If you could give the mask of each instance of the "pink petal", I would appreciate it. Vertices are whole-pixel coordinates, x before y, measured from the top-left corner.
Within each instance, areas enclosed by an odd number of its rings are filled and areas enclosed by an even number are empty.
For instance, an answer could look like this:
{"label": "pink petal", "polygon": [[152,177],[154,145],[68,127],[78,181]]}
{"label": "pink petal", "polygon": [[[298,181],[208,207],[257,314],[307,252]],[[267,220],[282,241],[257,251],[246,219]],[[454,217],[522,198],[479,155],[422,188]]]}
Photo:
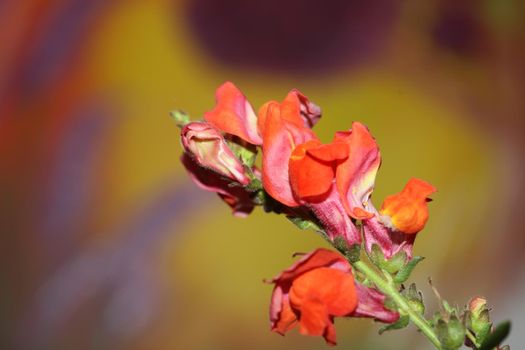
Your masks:
{"label": "pink petal", "polygon": [[357,317],[366,317],[373,318],[378,321],[386,323],[393,323],[399,319],[399,314],[384,307],[384,302],[386,297],[378,291],[372,288],[366,287],[356,282],[356,286],[359,302],[356,310],[348,316]]}
{"label": "pink petal", "polygon": [[336,141],[346,142],[349,147],[349,155],[347,159],[337,167],[336,176],[337,187],[348,215],[356,219],[361,219],[370,218],[373,214],[367,210],[368,202],[374,187],[375,177],[381,162],[380,152],[374,139],[370,134],[366,126],[355,121],[352,125],[352,130],[348,132],[338,132],[335,137]]}
{"label": "pink petal", "polygon": [[252,144],[259,145],[263,143],[257,129],[257,117],[251,105],[241,91],[231,82],[224,82],[216,91],[216,99],[217,103],[214,109],[204,114],[204,119],[213,124],[223,132],[237,136]]}

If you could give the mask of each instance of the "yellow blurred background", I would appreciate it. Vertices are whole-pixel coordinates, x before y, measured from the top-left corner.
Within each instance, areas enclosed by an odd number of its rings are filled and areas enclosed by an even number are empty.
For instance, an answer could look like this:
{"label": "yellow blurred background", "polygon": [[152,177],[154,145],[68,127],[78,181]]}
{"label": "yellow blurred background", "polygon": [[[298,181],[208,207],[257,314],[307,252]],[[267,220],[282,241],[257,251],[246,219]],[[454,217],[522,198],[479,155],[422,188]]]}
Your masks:
{"label": "yellow blurred background", "polygon": [[[182,151],[177,128],[167,115],[172,109],[183,108],[196,120],[214,105],[214,89],[227,79],[236,83],[256,108],[269,99],[281,100],[291,88],[297,88],[323,109],[323,117],[315,131],[327,142],[336,130],[347,130],[354,119],[366,123],[379,143],[383,159],[374,194],[375,203],[396,192],[414,175],[437,186],[428,226],[417,238],[415,253],[427,257],[412,276],[424,292],[431,313],[437,307],[426,282],[430,275],[446,299],[463,306],[473,294],[487,296],[497,321],[512,317],[515,329],[509,340],[514,349],[525,346],[524,326],[525,288],[523,217],[522,211],[525,98],[525,5],[520,0],[447,1],[322,1],[160,0],[145,1],[9,0],[0,3],[0,122],[0,345],[1,349],[317,349],[325,346],[322,339],[302,337],[293,331],[283,338],[269,331],[268,310],[271,287],[261,282],[292,264],[291,254],[326,245],[314,232],[300,231],[283,218],[257,210],[246,219],[236,219],[217,197],[193,186],[178,160]],[[340,320],[336,322],[340,349],[426,349],[430,346],[412,329],[380,335],[371,320]]]}

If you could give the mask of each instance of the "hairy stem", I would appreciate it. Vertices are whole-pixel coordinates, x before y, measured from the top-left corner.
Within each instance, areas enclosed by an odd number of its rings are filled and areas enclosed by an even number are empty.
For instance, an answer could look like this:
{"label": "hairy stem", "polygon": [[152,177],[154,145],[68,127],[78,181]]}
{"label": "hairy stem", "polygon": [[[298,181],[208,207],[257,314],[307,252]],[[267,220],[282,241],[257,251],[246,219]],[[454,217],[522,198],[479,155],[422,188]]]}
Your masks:
{"label": "hairy stem", "polygon": [[379,274],[372,268],[362,261],[353,262],[353,266],[367,277],[371,281],[376,285],[378,289],[393,300],[399,308],[401,310],[408,315],[413,324],[423,333],[436,348],[436,349],[442,350],[441,344],[435,333],[426,320],[409,305],[405,299],[399,292],[394,285],[390,284],[384,277]]}

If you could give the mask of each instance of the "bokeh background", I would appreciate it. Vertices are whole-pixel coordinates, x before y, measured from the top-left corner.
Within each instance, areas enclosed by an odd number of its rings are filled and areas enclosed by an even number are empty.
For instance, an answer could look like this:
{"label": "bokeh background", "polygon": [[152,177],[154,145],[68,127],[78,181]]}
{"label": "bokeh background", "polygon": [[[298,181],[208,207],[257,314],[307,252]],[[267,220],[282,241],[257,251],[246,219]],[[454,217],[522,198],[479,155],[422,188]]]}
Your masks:
{"label": "bokeh background", "polygon": [[[426,281],[430,275],[446,299],[463,306],[474,293],[488,297],[496,321],[511,318],[515,324],[509,343],[518,350],[525,346],[524,192],[525,106],[525,2],[518,0],[338,1],[265,0],[107,1],[97,0],[0,0],[0,341],[1,349],[324,349],[323,340],[290,333],[284,338],[270,332],[267,312],[271,287],[261,283],[292,263],[291,254],[326,245],[315,233],[299,231],[283,218],[256,210],[248,219],[236,219],[216,196],[198,190],[189,180],[178,160],[181,153],[177,129],[167,113],[181,107],[197,119],[214,105],[214,89],[225,80],[235,81],[256,108],[268,99],[282,99],[291,88],[298,88],[323,108],[324,117],[315,130],[327,142],[335,130],[346,130],[354,119],[369,125],[381,148],[383,161],[373,198],[378,205],[386,195],[397,192],[412,175],[427,180],[439,189],[431,205],[431,220],[416,242],[416,254],[428,257],[413,274],[433,311],[437,307]],[[377,326],[368,320],[337,320],[339,347],[357,349],[429,349],[424,339],[411,329],[377,336]]]}

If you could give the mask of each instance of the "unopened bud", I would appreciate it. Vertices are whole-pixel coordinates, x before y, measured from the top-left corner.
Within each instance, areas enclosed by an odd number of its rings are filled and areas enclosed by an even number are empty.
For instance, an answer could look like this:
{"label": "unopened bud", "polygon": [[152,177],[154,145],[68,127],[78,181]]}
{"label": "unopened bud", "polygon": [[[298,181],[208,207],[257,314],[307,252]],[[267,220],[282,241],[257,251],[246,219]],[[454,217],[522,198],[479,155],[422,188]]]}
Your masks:
{"label": "unopened bud", "polygon": [[477,339],[483,340],[489,332],[492,325],[490,321],[489,309],[487,307],[487,300],[482,297],[475,297],[470,300],[468,307],[467,323],[469,327],[476,335]]}
{"label": "unopened bud", "polygon": [[462,323],[454,313],[449,318],[448,322],[440,318],[437,322],[436,327],[437,335],[441,343],[444,350],[455,350],[460,348],[463,344],[465,340],[466,330]]}
{"label": "unopened bud", "polygon": [[183,127],[181,134],[183,146],[187,154],[191,156],[198,165],[211,170],[225,177],[242,185],[249,185],[250,179],[247,175],[244,166],[229,148],[221,132],[212,125],[205,122],[190,122]]}

